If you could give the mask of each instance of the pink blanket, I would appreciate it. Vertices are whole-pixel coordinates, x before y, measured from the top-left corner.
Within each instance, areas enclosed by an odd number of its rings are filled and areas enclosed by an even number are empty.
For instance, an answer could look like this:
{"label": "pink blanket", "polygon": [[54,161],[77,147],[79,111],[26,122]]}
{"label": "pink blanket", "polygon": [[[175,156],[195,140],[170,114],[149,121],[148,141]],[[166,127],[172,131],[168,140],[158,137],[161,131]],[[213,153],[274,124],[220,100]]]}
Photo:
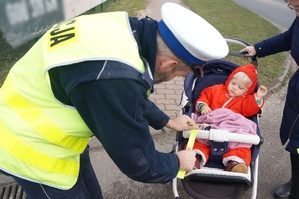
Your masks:
{"label": "pink blanket", "polygon": [[[256,135],[256,131],[257,127],[256,123],[248,119],[242,115],[234,112],[229,109],[225,108],[220,108],[215,110],[208,114],[197,116],[196,114],[192,113],[191,118],[197,123],[205,123],[210,125],[212,129],[218,129],[227,130],[232,133],[247,134],[251,134]],[[250,148],[253,145],[249,144],[239,143],[230,142],[229,144],[229,148],[233,148],[231,149],[242,147]],[[209,145],[209,140],[198,139],[196,140],[200,142]],[[204,129],[205,127],[200,126],[199,129]]]}

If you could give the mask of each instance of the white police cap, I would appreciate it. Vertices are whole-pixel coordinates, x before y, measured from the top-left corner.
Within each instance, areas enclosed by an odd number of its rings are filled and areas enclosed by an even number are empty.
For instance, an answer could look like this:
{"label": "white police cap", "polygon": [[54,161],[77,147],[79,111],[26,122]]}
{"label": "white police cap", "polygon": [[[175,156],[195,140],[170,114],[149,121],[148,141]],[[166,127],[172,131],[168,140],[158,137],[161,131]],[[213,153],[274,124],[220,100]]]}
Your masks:
{"label": "white police cap", "polygon": [[227,43],[221,34],[209,23],[204,19],[195,13],[177,4],[168,2],[162,5],[161,10],[162,20],[158,24],[158,29],[162,38],[175,55],[190,65],[201,65],[207,61],[213,59],[218,59],[223,58],[227,55],[229,50]]}

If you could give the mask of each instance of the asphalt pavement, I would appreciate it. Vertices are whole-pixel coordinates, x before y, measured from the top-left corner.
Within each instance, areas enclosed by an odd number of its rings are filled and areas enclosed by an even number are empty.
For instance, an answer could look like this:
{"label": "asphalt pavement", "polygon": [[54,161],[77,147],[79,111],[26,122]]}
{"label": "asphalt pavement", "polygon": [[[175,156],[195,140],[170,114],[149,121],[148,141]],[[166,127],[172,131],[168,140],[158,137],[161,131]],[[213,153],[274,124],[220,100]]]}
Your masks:
{"label": "asphalt pavement", "polygon": [[[259,125],[265,141],[260,150],[259,165],[258,184],[257,199],[272,199],[274,189],[280,184],[289,180],[290,176],[290,166],[289,155],[280,144],[279,137],[279,131],[280,121],[285,100],[286,90],[285,86],[278,89],[277,88],[270,92],[265,101],[265,104]],[[100,183],[105,199],[169,199],[174,198],[172,188],[172,183],[162,184],[145,184],[131,180],[122,173],[111,160],[99,142],[94,138],[90,142],[91,148],[90,153],[92,163]],[[149,97],[155,103],[171,117],[175,117],[180,115],[180,105],[179,107],[184,80],[181,76],[170,81],[155,86],[155,92]],[[170,152],[175,141],[176,132],[166,129],[159,131],[151,129],[151,132],[156,144],[156,148],[162,152]],[[161,19],[160,10],[161,5],[166,2],[172,2],[182,4],[180,0],[150,0],[146,9],[140,12],[140,17],[148,16],[157,20]],[[185,191],[179,180],[178,183],[178,191],[182,199],[191,199]],[[0,175],[0,187],[14,181],[10,178]],[[249,190],[242,192],[240,199],[247,199],[251,198],[251,188]]]}

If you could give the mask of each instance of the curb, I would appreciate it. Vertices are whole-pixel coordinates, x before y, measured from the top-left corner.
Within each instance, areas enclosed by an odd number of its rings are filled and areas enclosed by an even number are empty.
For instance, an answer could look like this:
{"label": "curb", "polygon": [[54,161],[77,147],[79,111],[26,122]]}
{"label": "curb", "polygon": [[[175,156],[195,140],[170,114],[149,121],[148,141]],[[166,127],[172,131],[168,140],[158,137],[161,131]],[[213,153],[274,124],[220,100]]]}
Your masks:
{"label": "curb", "polygon": [[291,55],[288,55],[288,59],[287,57],[284,67],[284,69],[282,75],[277,78],[278,79],[278,83],[274,85],[274,86],[269,89],[269,91],[275,92],[276,89],[279,89],[282,85],[282,84],[286,79],[286,77],[288,73],[291,69],[292,65],[292,59]]}

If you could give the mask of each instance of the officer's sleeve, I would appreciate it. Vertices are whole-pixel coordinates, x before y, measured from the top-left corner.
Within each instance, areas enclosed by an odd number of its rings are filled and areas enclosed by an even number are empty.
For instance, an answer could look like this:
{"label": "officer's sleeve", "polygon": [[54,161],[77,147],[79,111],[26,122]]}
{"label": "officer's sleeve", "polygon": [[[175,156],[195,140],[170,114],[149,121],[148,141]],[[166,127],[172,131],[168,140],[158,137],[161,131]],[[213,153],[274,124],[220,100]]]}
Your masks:
{"label": "officer's sleeve", "polygon": [[[146,94],[146,88],[134,80],[118,79],[111,79],[109,80],[100,80],[82,84],[74,88],[70,93],[71,100],[85,122],[94,134],[100,141],[111,158],[123,173],[134,180],[143,182],[158,183],[166,183],[175,177],[179,168],[179,161],[177,155],[170,153],[163,153],[156,150],[153,140],[148,127],[149,124],[147,119],[153,124],[157,121],[164,121],[165,114],[156,114],[156,119],[153,118],[153,113],[148,109],[154,106],[149,103]],[[154,112],[158,113],[156,108]]]}
{"label": "officer's sleeve", "polygon": [[147,105],[145,110],[144,111],[144,116],[145,118],[148,122],[150,126],[156,129],[161,129],[164,127],[165,127],[169,120],[169,117],[156,106],[152,101],[148,100],[147,101]]}

